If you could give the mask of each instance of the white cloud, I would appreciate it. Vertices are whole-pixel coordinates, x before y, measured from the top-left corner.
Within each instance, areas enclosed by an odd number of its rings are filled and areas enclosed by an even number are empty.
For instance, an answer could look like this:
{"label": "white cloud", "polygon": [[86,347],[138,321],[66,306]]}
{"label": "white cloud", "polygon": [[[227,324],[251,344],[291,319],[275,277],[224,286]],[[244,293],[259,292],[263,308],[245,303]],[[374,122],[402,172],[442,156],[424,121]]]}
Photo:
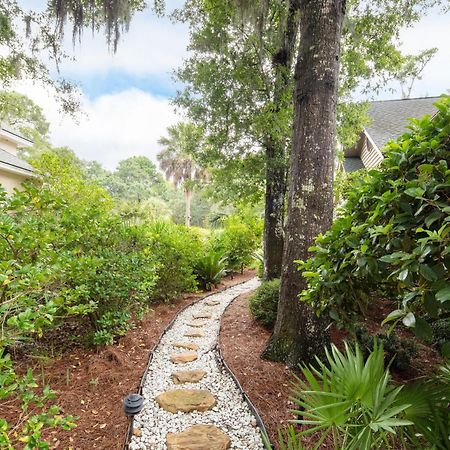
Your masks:
{"label": "white cloud", "polygon": [[439,51],[427,65],[422,74],[422,79],[415,82],[413,89],[412,96],[415,97],[439,95],[446,92],[450,87],[450,81],[448,75],[450,72],[450,26],[449,15],[434,13],[421,19],[414,27],[403,30],[400,37],[404,51],[412,54],[416,54],[424,50],[436,47]]}
{"label": "white cloud", "polygon": [[155,97],[148,93],[135,89],[126,90],[116,94],[103,95],[93,100],[83,97],[82,102],[83,114],[79,119],[78,123],[69,117],[61,116],[57,103],[45,89],[31,84],[22,84],[17,88],[43,107],[45,114],[51,125],[51,141],[54,146],[67,146],[74,150],[79,157],[90,160],[94,159],[102,163],[105,168],[113,169],[117,164],[121,160],[134,155],[144,155],[156,162],[156,155],[160,149],[158,139],[166,133],[166,128],[181,119],[176,117],[172,107],[167,99]]}

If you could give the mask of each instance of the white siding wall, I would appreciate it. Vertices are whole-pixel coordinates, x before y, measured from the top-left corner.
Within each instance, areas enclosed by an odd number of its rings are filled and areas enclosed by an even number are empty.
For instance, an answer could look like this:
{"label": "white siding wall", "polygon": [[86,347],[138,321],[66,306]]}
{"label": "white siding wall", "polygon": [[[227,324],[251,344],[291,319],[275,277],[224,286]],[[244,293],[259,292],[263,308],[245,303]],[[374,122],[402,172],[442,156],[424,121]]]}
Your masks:
{"label": "white siding wall", "polygon": [[366,168],[372,168],[376,167],[380,164],[383,159],[383,155],[369,140],[366,135],[363,141],[361,152],[361,159],[363,163]]}

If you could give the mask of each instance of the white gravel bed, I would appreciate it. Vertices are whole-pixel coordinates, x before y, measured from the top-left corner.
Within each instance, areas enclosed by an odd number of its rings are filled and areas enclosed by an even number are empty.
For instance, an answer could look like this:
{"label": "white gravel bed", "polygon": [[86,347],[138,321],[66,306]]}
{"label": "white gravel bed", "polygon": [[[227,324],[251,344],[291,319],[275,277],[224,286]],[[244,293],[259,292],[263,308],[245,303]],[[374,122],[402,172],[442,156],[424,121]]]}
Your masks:
{"label": "white gravel bed", "polygon": [[[180,432],[195,424],[215,425],[231,437],[231,449],[250,450],[260,450],[264,448],[259,429],[256,425],[256,420],[230,375],[222,369],[221,365],[217,364],[215,347],[219,332],[221,315],[232,300],[244,293],[256,289],[259,285],[259,280],[255,278],[207,297],[189,307],[178,315],[171,329],[167,331],[155,351],[143,387],[144,405],[143,410],[134,419],[134,429],[140,429],[140,436],[133,435],[129,448],[133,450],[166,450],[166,436],[168,432]],[[175,414],[165,411],[154,400],[160,393],[172,389],[206,389],[217,398],[217,404],[212,410],[205,412],[179,413]],[[181,353],[187,350],[173,348],[173,342],[189,342],[200,345],[197,360],[184,364],[175,364],[170,361],[170,354]],[[173,371],[203,369],[207,374],[199,383],[176,385],[170,380]],[[187,325],[197,313],[211,313],[211,319],[200,319],[207,324],[200,328],[194,328]],[[202,331],[206,337],[184,337],[185,332]],[[206,301],[221,301],[218,306],[207,306]]]}

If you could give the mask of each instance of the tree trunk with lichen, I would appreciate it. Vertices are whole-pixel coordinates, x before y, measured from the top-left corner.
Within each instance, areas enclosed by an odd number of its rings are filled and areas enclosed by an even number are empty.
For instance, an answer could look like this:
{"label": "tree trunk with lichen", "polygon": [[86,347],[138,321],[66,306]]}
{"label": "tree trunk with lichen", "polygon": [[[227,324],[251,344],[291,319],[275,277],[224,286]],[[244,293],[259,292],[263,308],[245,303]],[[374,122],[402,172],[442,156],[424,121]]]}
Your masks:
{"label": "tree trunk with lichen", "polygon": [[283,253],[284,233],[285,198],[286,192],[286,174],[285,151],[284,147],[273,145],[266,145],[266,181],[265,204],[264,227],[264,279],[269,280],[280,277],[281,273]]}
{"label": "tree trunk with lichen", "polygon": [[[277,132],[278,127],[274,127],[274,132],[269,134],[265,144],[266,162],[265,220],[264,227],[264,279],[269,280],[281,277],[284,241],[284,226],[288,148],[290,141],[284,135],[280,136]],[[275,76],[273,87],[273,110],[274,118],[290,108],[292,94],[291,73],[298,30],[299,20],[298,10],[299,6],[298,0],[290,0],[283,33],[278,50],[273,56],[272,65]]]}
{"label": "tree trunk with lichen", "polygon": [[333,182],[335,153],[336,113],[341,31],[345,10],[345,0],[300,0],[300,42],[295,73],[294,116],[293,140],[290,160],[288,208],[279,304],[276,325],[263,356],[269,359],[283,361],[292,366],[313,361],[315,355],[322,356],[324,347],[329,341],[329,333],[326,329],[328,322],[326,318],[318,318],[310,306],[299,302],[298,293],[305,288],[305,281],[301,276],[294,261],[308,259],[308,250],[317,235],[326,231],[332,223],[333,205]]}

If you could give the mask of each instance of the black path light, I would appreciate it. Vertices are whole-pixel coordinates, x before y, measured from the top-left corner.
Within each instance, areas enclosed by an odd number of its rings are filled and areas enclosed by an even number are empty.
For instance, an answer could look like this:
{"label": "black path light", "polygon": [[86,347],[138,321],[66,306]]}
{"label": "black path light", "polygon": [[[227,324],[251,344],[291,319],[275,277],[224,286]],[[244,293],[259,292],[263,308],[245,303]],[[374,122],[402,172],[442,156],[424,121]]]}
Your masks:
{"label": "black path light", "polygon": [[137,414],[142,410],[143,406],[143,398],[140,394],[132,393],[134,394],[130,394],[125,397],[123,403],[123,407],[124,411],[127,416],[133,416]]}

